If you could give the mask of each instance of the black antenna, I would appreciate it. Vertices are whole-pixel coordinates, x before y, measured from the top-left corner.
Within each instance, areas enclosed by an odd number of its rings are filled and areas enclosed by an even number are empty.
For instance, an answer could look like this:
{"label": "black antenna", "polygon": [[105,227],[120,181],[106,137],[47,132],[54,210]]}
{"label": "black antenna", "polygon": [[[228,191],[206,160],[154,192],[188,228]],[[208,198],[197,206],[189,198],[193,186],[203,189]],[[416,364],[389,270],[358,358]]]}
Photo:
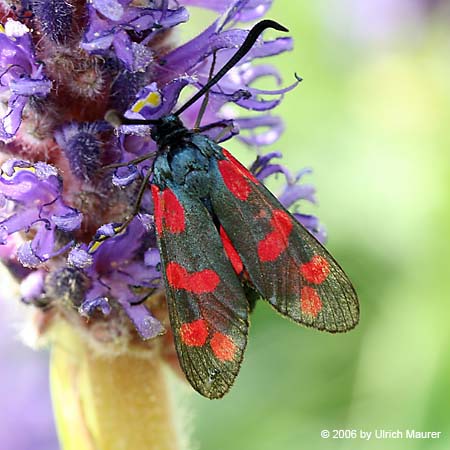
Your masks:
{"label": "black antenna", "polygon": [[272,20],[264,20],[257,23],[250,31],[240,48],[213,78],[199,91],[179,109],[173,114],[178,116],[194,103],[201,97],[214,85],[234,66],[249,52],[262,32],[268,28],[272,28],[279,31],[288,32],[289,30],[280,24]]}
{"label": "black antenna", "polygon": [[[206,85],[173,114],[177,117],[205,94],[214,85],[234,66],[249,52],[262,32],[267,29],[271,28],[279,31],[288,32],[289,30],[275,21],[267,19],[259,22],[251,29],[240,48],[212,79],[210,79]],[[159,120],[151,120],[126,118],[115,110],[110,110],[105,115],[105,120],[109,122],[112,126],[117,127],[121,125],[151,125],[159,123]]]}
{"label": "black antenna", "polygon": [[156,120],[144,119],[131,119],[124,116],[117,111],[112,109],[107,111],[104,118],[107,122],[115,128],[117,128],[123,125],[149,125],[156,124],[160,121]]}

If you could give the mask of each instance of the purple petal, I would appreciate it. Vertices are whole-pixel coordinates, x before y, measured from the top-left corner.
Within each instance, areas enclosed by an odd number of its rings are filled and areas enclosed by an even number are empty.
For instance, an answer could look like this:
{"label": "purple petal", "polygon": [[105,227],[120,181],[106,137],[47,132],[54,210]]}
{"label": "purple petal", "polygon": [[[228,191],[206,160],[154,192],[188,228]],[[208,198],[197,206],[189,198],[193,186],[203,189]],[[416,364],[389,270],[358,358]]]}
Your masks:
{"label": "purple petal", "polygon": [[323,244],[327,242],[327,234],[326,230],[320,223],[317,217],[310,215],[302,214],[298,213],[294,213],[293,216],[320,242]]}
{"label": "purple petal", "polygon": [[69,255],[67,260],[69,265],[80,269],[84,269],[92,265],[93,261],[93,256],[85,250],[80,247],[76,247],[70,251]]}
{"label": "purple petal", "polygon": [[41,180],[46,180],[50,178],[51,177],[57,177],[58,175],[57,169],[53,166],[42,162],[37,161],[33,166],[35,170],[36,174],[37,177]]}
{"label": "purple petal", "polygon": [[17,254],[19,262],[25,267],[30,268],[35,268],[39,266],[42,262],[40,258],[36,254],[32,247],[32,242],[24,242],[18,249]]}
{"label": "purple petal", "polygon": [[[189,84],[195,81],[192,77],[180,77],[166,84],[161,91],[154,82],[149,85],[144,87],[138,94],[134,103],[130,109],[125,115],[130,118],[134,117],[138,113],[141,117],[139,118],[152,119],[161,117],[170,113],[176,105],[179,96],[182,89]],[[148,132],[148,127],[146,127],[146,132]],[[126,128],[130,129],[133,127],[128,127]]]}
{"label": "purple petal", "polygon": [[84,301],[81,305],[78,310],[81,316],[89,317],[93,315],[95,311],[99,311],[105,316],[109,315],[112,309],[107,298],[105,297],[98,297],[93,299]]}
{"label": "purple petal", "polygon": [[81,224],[83,217],[82,213],[78,212],[77,210],[71,209],[66,214],[61,216],[53,215],[51,217],[52,220],[58,228],[64,231],[68,232],[73,231],[79,228]]}
{"label": "purple petal", "polygon": [[30,78],[22,78],[18,80],[12,80],[9,84],[11,91],[14,95],[29,96],[46,96],[50,91],[52,86],[52,82],[47,79],[38,80],[34,80]]}
{"label": "purple petal", "polygon": [[154,59],[153,56],[153,51],[145,45],[133,42],[131,44],[132,63],[130,66],[130,71],[135,72],[141,71],[142,73],[146,68],[152,64]]}
{"label": "purple petal", "polygon": [[[284,126],[283,122],[279,117],[268,115],[258,116],[250,118],[237,118],[236,121],[242,131],[246,130],[251,132],[250,136],[240,135],[239,139],[248,145],[260,147],[266,145],[270,145],[278,140],[284,130]],[[261,127],[268,128],[266,132],[255,133],[255,130]]]}
{"label": "purple petal", "polygon": [[154,233],[155,231],[155,226],[154,219],[152,215],[143,213],[139,213],[137,217],[140,221],[144,228],[146,232],[150,232]]}
{"label": "purple petal", "polygon": [[253,47],[248,56],[252,59],[261,58],[265,58],[270,56],[274,56],[293,49],[293,39],[289,37],[279,37],[271,41],[265,41],[262,45]]}
{"label": "purple petal", "polygon": [[113,42],[114,49],[117,56],[125,65],[128,70],[133,71],[134,65],[135,67],[134,61],[133,54],[130,50],[132,46],[132,42],[129,36],[124,29],[119,31],[115,32]]}
{"label": "purple petal", "polygon": [[89,252],[94,255],[94,261],[98,266],[95,267],[99,270],[108,272],[118,265],[119,262],[127,262],[132,261],[136,251],[143,245],[142,238],[146,231],[141,222],[138,218],[134,218],[125,230],[117,235],[117,224],[107,224],[98,229],[94,239],[89,245]]}
{"label": "purple petal", "polygon": [[107,50],[112,44],[114,40],[114,35],[105,35],[107,36],[102,36],[97,38],[97,39],[87,42],[82,42],[81,47],[88,52],[93,52],[101,50]]}
{"label": "purple petal", "polygon": [[97,231],[96,236],[96,238],[109,237],[114,237],[116,234],[116,227],[114,223],[108,223],[110,224],[105,224],[100,227]]}
{"label": "purple petal", "polygon": [[316,203],[315,194],[315,190],[314,186],[305,184],[299,185],[294,184],[286,186],[282,194],[278,196],[279,201],[287,208],[294,204],[297,200],[306,199],[312,203]]}
{"label": "purple petal", "polygon": [[112,183],[116,186],[121,187],[125,187],[129,185],[139,177],[139,173],[138,168],[134,165],[129,165],[127,166],[121,167],[115,170],[112,179]]}
{"label": "purple petal", "polygon": [[145,265],[154,267],[158,265],[160,262],[160,254],[159,250],[155,248],[151,248],[145,253],[144,257],[144,261]]}
{"label": "purple petal", "polygon": [[126,301],[122,301],[121,303],[124,309],[135,326],[139,334],[143,340],[147,340],[153,338],[157,336],[165,333],[165,330],[161,323],[155,318],[152,316],[146,306],[142,304],[138,305],[131,305]]}
{"label": "purple petal", "polygon": [[0,228],[0,245],[6,245],[8,241],[9,232],[8,231],[7,227],[6,227],[3,225],[1,225]]}
{"label": "purple petal", "polygon": [[22,118],[22,113],[25,106],[28,100],[26,96],[17,96],[13,95],[9,100],[8,105],[9,106],[6,115],[0,118],[0,140],[7,142],[13,138],[17,132],[20,126]]}
{"label": "purple petal", "polygon": [[265,14],[272,4],[272,0],[250,0],[229,2],[231,0],[184,0],[183,3],[187,5],[211,9],[218,12],[223,13],[229,8],[231,11],[227,19],[229,21],[233,20],[245,22],[246,21],[252,21],[261,17]]}
{"label": "purple petal", "polygon": [[224,21],[224,25],[230,22],[239,21],[246,21],[253,20],[259,17],[264,14],[271,5],[272,0],[235,0],[230,3],[229,11]]}
{"label": "purple petal", "polygon": [[195,66],[209,56],[216,50],[227,48],[236,49],[241,45],[248,33],[243,30],[230,30],[217,34],[218,26],[218,20],[195,38],[183,45],[176,48],[165,57],[163,68],[158,71],[158,78],[163,82],[170,82],[170,73],[190,73]]}
{"label": "purple petal", "polygon": [[124,9],[120,2],[115,0],[92,0],[92,4],[97,11],[101,12],[103,16],[114,21],[118,21],[124,13]]}
{"label": "purple petal", "polygon": [[279,99],[273,100],[246,99],[245,98],[237,100],[235,103],[244,108],[249,110],[256,111],[267,111],[272,109],[279,105],[282,99],[281,96]]}

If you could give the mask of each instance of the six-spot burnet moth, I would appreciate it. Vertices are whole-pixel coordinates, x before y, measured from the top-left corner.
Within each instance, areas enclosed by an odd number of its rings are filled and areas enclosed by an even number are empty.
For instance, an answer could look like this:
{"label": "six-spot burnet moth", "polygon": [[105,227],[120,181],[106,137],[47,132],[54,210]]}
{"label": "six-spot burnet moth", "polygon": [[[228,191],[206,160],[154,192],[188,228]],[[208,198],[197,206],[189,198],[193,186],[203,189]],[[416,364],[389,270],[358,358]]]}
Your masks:
{"label": "six-spot burnet moth", "polygon": [[229,390],[239,370],[247,342],[249,305],[255,295],[268,301],[279,313],[301,324],[333,333],[351,330],[358,323],[359,311],[357,295],[344,271],[324,248],[279,202],[255,177],[226,150],[204,135],[184,127],[178,116],[202,96],[249,51],[263,30],[270,27],[280,31],[289,31],[274,21],[264,20],[253,27],[240,49],[210,81],[176,112],[156,120],[127,119],[111,111],[106,118],[116,125],[149,125],[158,149],[153,165],[150,183],[154,207],[154,217],[171,324],[181,367],[192,386],[207,398],[220,398]]}

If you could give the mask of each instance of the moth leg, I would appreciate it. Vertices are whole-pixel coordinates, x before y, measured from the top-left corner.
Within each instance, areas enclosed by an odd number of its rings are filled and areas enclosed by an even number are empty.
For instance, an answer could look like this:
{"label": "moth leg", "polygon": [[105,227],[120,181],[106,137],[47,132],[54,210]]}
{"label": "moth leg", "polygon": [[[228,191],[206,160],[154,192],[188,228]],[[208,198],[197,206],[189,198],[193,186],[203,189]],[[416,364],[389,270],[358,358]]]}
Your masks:
{"label": "moth leg", "polygon": [[115,163],[104,166],[101,170],[105,171],[107,170],[114,169],[131,165],[136,165],[154,156],[157,152],[155,150],[154,152],[150,152],[146,154],[132,160],[125,162],[119,163]]}
{"label": "moth leg", "polygon": [[[196,119],[193,130],[197,132],[199,131],[201,121],[204,115],[209,99],[209,95],[210,91],[208,90],[205,94],[200,108],[199,113]],[[216,58],[217,50],[213,52],[211,65],[208,78],[208,83],[213,77],[214,71],[216,63]]]}
{"label": "moth leg", "polygon": [[[124,232],[133,219],[136,217],[139,212],[140,207],[146,187],[149,181],[152,171],[148,170],[140,186],[139,191],[137,195],[136,201],[133,207],[133,211],[126,219],[123,223],[114,228],[114,235],[110,236],[104,235],[94,239],[94,243],[100,244],[111,238],[116,236]],[[90,249],[95,249],[99,247],[97,245],[93,245]]]}
{"label": "moth leg", "polygon": [[219,143],[223,137],[227,135],[228,133],[232,133],[234,128],[234,124],[226,124],[228,125],[224,125],[223,129],[220,132],[214,139],[214,141],[215,143]]}

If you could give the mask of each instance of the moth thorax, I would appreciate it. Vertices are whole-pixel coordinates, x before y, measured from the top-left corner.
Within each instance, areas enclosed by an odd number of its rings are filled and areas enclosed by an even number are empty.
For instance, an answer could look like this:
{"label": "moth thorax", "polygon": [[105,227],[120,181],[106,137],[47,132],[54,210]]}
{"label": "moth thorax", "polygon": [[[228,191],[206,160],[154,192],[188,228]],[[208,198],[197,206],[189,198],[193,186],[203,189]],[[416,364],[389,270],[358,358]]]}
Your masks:
{"label": "moth thorax", "polygon": [[210,189],[210,179],[209,174],[203,171],[191,171],[185,178],[185,186],[188,192],[194,193],[196,197],[202,198],[208,196]]}
{"label": "moth thorax", "polygon": [[167,146],[171,147],[176,146],[182,141],[184,137],[190,135],[189,129],[186,129],[181,121],[177,116],[173,115],[169,115],[161,118],[159,122],[153,127],[151,134],[153,140],[157,143],[158,147],[162,147]]}
{"label": "moth thorax", "polygon": [[202,154],[197,148],[188,146],[172,152],[169,156],[169,160],[172,171],[173,180],[179,185],[189,192],[199,197],[203,197],[208,195],[210,191],[210,186],[209,159]]}

